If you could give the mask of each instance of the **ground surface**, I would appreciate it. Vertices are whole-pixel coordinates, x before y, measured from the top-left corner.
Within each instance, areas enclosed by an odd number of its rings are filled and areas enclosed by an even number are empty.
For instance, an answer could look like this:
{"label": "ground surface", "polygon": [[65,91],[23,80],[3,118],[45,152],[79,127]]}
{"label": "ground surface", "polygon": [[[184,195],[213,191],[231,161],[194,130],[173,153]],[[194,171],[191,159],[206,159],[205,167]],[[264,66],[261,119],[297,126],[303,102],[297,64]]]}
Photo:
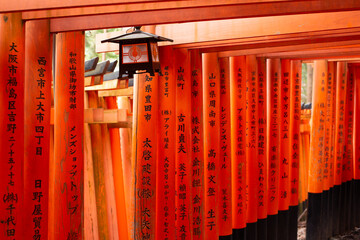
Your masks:
{"label": "ground surface", "polygon": [[[342,235],[336,236],[329,239],[331,240],[360,240],[360,228],[355,228],[354,230],[346,233]],[[305,222],[301,222],[299,223],[298,234],[298,240],[306,240],[306,226]]]}

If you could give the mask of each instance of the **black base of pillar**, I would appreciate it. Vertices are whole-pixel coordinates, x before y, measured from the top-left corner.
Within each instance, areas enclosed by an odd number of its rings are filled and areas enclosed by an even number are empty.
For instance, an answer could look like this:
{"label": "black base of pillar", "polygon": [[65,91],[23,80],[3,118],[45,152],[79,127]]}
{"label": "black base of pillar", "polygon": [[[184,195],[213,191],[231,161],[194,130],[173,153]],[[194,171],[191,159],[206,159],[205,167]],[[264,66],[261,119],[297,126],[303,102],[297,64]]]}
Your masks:
{"label": "black base of pillar", "polygon": [[354,208],[355,216],[355,225],[356,227],[360,227],[360,194],[360,180],[354,180],[354,200],[355,210]]}
{"label": "black base of pillar", "polygon": [[332,204],[333,220],[332,228],[333,230],[332,235],[334,236],[340,234],[340,227],[339,229],[340,223],[340,185],[335,185],[333,188],[333,206]]}
{"label": "black base of pillar", "polygon": [[289,209],[289,240],[297,240],[298,220],[298,212],[299,208],[297,204],[296,206],[290,206]]}
{"label": "black base of pillar", "polygon": [[257,240],[257,222],[253,223],[247,223],[245,234],[246,234],[246,240]]}
{"label": "black base of pillar", "polygon": [[332,236],[333,230],[333,198],[334,193],[333,192],[333,187],[331,187],[329,191],[329,197],[328,195],[329,200],[328,205],[329,203],[328,219],[327,224],[328,222],[328,231],[326,235],[327,238],[330,238]]}
{"label": "black base of pillar", "polygon": [[347,182],[346,181],[347,189],[347,195],[346,197],[347,201],[346,206],[347,204],[346,215],[346,220],[347,224],[346,227],[346,231],[354,230],[353,229],[354,227],[352,223],[352,193],[353,195],[352,186],[352,182],[351,180]]}
{"label": "black base of pillar", "polygon": [[259,240],[267,240],[267,219],[258,219],[257,226],[257,236]]}
{"label": "black base of pillar", "polygon": [[240,229],[233,229],[233,235],[232,233],[233,239],[234,240],[243,240],[247,239],[245,237],[245,229],[247,228],[242,228]]}
{"label": "black base of pillar", "polygon": [[309,193],[308,196],[308,209],[306,233],[306,239],[309,240],[322,240],[321,235],[322,230],[321,229],[321,204],[322,194],[320,193]]}
{"label": "black base of pillar", "polygon": [[267,224],[267,240],[278,240],[278,232],[277,234],[278,226],[278,215],[268,215]]}
{"label": "black base of pillar", "polygon": [[343,182],[340,187],[340,201],[339,205],[340,211],[340,222],[339,229],[341,235],[347,231],[347,193],[348,195],[347,184],[344,182]]}
{"label": "black base of pillar", "polygon": [[278,216],[278,239],[284,240],[288,240],[289,238],[289,214],[288,210],[284,210],[280,211],[279,209]]}
{"label": "black base of pillar", "polygon": [[232,235],[229,235],[225,236],[219,236],[219,240],[233,240],[233,236]]}
{"label": "black base of pillar", "polygon": [[328,217],[329,207],[329,190],[326,190],[322,192],[321,197],[321,228],[322,232],[321,234],[322,238],[326,239],[328,232],[328,228],[329,226],[327,222]]}

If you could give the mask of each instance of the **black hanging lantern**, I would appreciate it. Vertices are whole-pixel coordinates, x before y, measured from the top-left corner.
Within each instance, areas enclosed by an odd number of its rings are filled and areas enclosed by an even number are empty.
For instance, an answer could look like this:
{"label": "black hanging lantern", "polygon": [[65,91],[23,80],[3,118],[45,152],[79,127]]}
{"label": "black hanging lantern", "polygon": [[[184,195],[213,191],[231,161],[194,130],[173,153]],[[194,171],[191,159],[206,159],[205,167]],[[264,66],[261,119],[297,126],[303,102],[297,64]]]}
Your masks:
{"label": "black hanging lantern", "polygon": [[119,43],[119,78],[121,78],[123,74],[127,74],[129,78],[132,78],[134,73],[138,70],[144,70],[152,76],[154,76],[155,71],[161,74],[159,57],[158,46],[157,42],[164,41],[169,41],[173,42],[173,40],[145,32],[141,31],[139,26],[136,27],[134,32],[122,35],[112,38],[101,41],[102,43],[106,42]]}

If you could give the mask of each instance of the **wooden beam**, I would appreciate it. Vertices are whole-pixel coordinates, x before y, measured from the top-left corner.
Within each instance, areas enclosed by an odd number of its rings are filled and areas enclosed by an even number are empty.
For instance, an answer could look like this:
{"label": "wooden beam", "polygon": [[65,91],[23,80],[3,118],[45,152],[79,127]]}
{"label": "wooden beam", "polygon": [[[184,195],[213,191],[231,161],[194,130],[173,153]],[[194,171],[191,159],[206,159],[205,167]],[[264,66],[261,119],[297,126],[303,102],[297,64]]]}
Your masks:
{"label": "wooden beam", "polygon": [[[281,16],[276,16],[257,18],[237,19],[176,24],[156,25],[156,35],[165,36],[174,40],[173,44],[169,42],[160,43],[159,45],[178,45],[177,47],[197,48],[198,47],[208,47],[211,45],[219,45],[228,44],[233,45],[237,42],[256,41],[268,41],[270,36],[271,40],[277,39],[322,36],[332,34],[347,34],[359,32],[360,23],[358,20],[360,11],[352,11],[348,12],[317,13],[302,15],[304,14]],[[97,38],[97,50],[102,48],[98,43],[107,37],[107,36],[98,33]]]}
{"label": "wooden beam", "polygon": [[56,18],[51,20],[51,31],[56,32],[97,29],[120,27],[139,25],[155,25],[169,23],[177,23],[199,21],[204,21],[226,19],[259,17],[311,13],[332,12],[358,10],[360,9],[360,2],[352,0],[332,1],[323,0],[313,1],[304,0],[300,1],[272,2],[265,2],[253,4],[240,4],[213,6],[205,6],[194,8],[159,9],[142,12],[130,12],[109,14],[86,16],[80,16],[64,18]]}
{"label": "wooden beam", "polygon": [[99,91],[99,97],[103,97],[116,96],[125,96],[132,97],[133,95],[133,87],[129,87],[129,88],[122,89],[110,90]]}
{"label": "wooden beam", "polygon": [[253,44],[250,46],[244,46],[244,49],[242,50],[229,51],[219,52],[219,58],[234,56],[238,56],[252,54],[256,54],[259,56],[264,56],[264,54],[276,53],[294,51],[299,51],[322,48],[327,47],[343,47],[347,45],[360,44],[360,35],[358,36],[354,36],[355,40],[343,41],[336,39],[333,43],[329,37],[329,41],[327,42],[323,39],[316,43],[312,43],[311,41],[307,41],[303,40],[301,42],[297,41],[286,41],[275,43],[269,43],[269,47],[261,44]]}
{"label": "wooden beam", "polygon": [[[15,0],[11,1],[1,0],[0,1],[2,7],[0,12],[16,12],[34,10],[41,9],[46,10],[50,9],[67,8],[80,7],[99,6],[103,6],[117,4],[129,4],[129,1],[123,0],[90,0],[86,1],[80,0],[65,1],[57,0],[49,0],[45,1],[37,0],[30,1],[22,0]],[[163,0],[131,0],[131,3],[146,2],[160,2]]]}
{"label": "wooden beam", "polygon": [[276,58],[281,57],[279,58],[300,59],[313,59],[334,58],[340,58],[338,57],[348,58],[346,57],[352,58],[359,59],[360,51],[360,47],[346,48],[342,46],[338,47],[340,48],[317,49],[306,50],[300,51],[294,51],[275,53],[260,54],[257,56],[260,56],[270,58]]}
{"label": "wooden beam", "polygon": [[[23,13],[23,19],[26,20],[42,18],[49,18],[64,17],[77,16],[88,15],[107,14],[125,12],[135,12],[148,11],[157,9],[161,9],[188,8],[192,8],[206,6],[228,5],[237,4],[251,4],[265,2],[274,2],[274,0],[229,0],[225,1],[211,0],[195,0],[179,1],[174,0],[170,1],[158,1],[140,2],[138,1],[128,2],[125,4],[120,2],[115,4],[108,5],[92,6],[65,8],[58,8],[46,10],[42,9],[37,9],[29,11]],[[290,1],[288,0],[276,0],[279,1]]]}
{"label": "wooden beam", "polygon": [[[189,23],[160,25],[156,26],[156,34],[174,39],[174,43],[160,43],[160,45],[177,45],[174,47],[191,48],[207,48],[206,51],[218,51],[222,52],[231,49],[243,49],[242,45],[247,44],[252,48],[255,47],[249,44],[261,44],[266,45],[270,42],[284,41],[285,43],[289,40],[303,40],[307,42],[316,42],[316,39],[324,39],[323,41],[329,41],[328,36],[337,36],[340,40],[344,37],[352,38],[354,35],[358,35],[360,31],[360,23],[358,19],[360,11],[352,11],[345,14],[343,12],[337,13],[321,13],[302,15],[282,16],[258,18],[246,19],[238,19]],[[96,35],[96,51],[101,52],[118,51],[118,44],[108,43],[101,43],[101,40],[123,34],[124,31],[105,33]]]}

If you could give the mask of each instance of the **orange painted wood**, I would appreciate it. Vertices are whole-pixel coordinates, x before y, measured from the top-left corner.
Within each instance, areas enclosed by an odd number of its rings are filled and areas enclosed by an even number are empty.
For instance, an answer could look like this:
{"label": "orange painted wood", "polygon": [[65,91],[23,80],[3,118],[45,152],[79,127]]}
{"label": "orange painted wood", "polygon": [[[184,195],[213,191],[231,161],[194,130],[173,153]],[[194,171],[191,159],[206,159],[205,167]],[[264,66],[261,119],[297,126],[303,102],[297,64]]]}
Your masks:
{"label": "orange painted wood", "polygon": [[[94,169],[91,142],[90,128],[88,123],[84,123],[84,225],[86,226],[84,230],[84,239],[92,239],[96,240],[99,239],[99,235],[97,215],[96,202],[95,186],[94,175]],[[85,92],[84,99],[84,105],[85,109],[88,108],[88,93]]]}
{"label": "orange painted wood", "polygon": [[[93,161],[94,179],[96,198],[96,202],[98,225],[99,239],[109,239],[109,230],[108,215],[107,208],[108,210],[107,199],[107,195],[105,183],[104,151],[101,139],[101,126],[98,124],[91,124],[90,126],[91,144]],[[99,100],[97,92],[88,92],[88,100],[89,108],[93,108],[95,109],[99,107]]]}
{"label": "orange painted wood", "polygon": [[[360,180],[360,111],[356,110],[357,111],[354,111],[354,159],[354,168],[353,166],[354,172],[354,179],[358,180],[359,178]],[[355,97],[354,104],[355,109],[359,109],[360,105],[360,67],[356,65],[355,70],[354,93]]]}
{"label": "orange painted wood", "polygon": [[[192,0],[179,2],[177,1],[154,1],[143,2],[139,1],[129,2],[124,2],[118,1],[110,5],[103,2],[97,6],[90,6],[92,5],[80,7],[76,6],[69,8],[57,8],[49,10],[37,10],[41,8],[36,8],[36,10],[23,12],[23,19],[25,20],[43,18],[65,17],[74,16],[80,16],[86,14],[86,15],[103,14],[126,12],[132,12],[137,11],[137,12],[154,10],[157,9],[168,10],[166,9],[197,7],[209,6],[218,5],[224,5],[235,4],[240,2],[245,3],[250,3],[263,2],[264,0],[234,0],[230,0],[226,2],[219,2],[216,0]],[[265,0],[270,2],[274,0]],[[288,0],[281,0],[286,1]]]}
{"label": "orange painted wood", "polygon": [[157,191],[156,214],[156,239],[161,240],[166,240],[175,239],[175,157],[176,146],[175,137],[175,121],[176,117],[175,106],[175,96],[176,92],[175,71],[173,63],[173,51],[172,47],[162,47],[159,52],[159,56],[161,64],[161,69],[163,76],[159,76],[159,93],[158,138],[157,179],[156,177]]}
{"label": "orange painted wood", "polygon": [[353,141],[354,119],[354,82],[355,74],[354,67],[350,65],[348,69],[348,74],[347,79],[345,113],[344,144],[344,151],[343,167],[342,182],[347,182],[353,180]]}
{"label": "orange painted wood", "polygon": [[[337,87],[336,78],[336,62],[328,62],[328,90],[327,97],[332,100],[327,102],[331,105],[326,107],[329,108],[331,116],[330,123],[331,121],[330,135],[330,139],[329,150],[330,148],[329,157],[329,164],[328,168],[329,174],[328,172],[329,177],[328,184],[330,188],[334,186],[334,175],[335,147],[335,129],[336,113],[335,109],[336,99],[336,85]],[[329,86],[332,86],[332,89],[329,88]],[[329,94],[329,91],[331,91],[331,94]],[[326,182],[325,185],[327,184]]]}
{"label": "orange painted wood", "polygon": [[337,62],[336,83],[337,87],[335,109],[336,107],[335,132],[335,149],[334,172],[334,185],[340,185],[342,181],[341,182],[342,176],[342,165],[344,150],[344,139],[345,131],[344,133],[345,123],[345,106],[346,98],[347,76],[347,63],[343,62]]}
{"label": "orange painted wood", "polygon": [[327,74],[328,69],[326,60],[315,60],[314,63],[314,69],[312,107],[311,125],[312,127],[311,131],[310,148],[309,168],[308,185],[308,191],[311,193],[321,193],[323,190],[323,167],[324,159],[325,129],[326,107],[326,96]]}
{"label": "orange painted wood", "polygon": [[176,132],[175,169],[176,173],[175,180],[175,191],[177,192],[177,196],[175,196],[176,218],[176,238],[181,239],[191,239],[193,234],[192,231],[193,222],[192,213],[192,199],[191,192],[192,192],[190,171],[191,167],[191,138],[190,134],[191,128],[191,80],[190,82],[191,72],[189,54],[187,49],[174,49],[174,65],[176,84],[176,117],[175,128]]}
{"label": "orange painted wood", "polygon": [[49,240],[53,240],[54,238],[55,233],[54,228],[55,227],[54,222],[54,211],[55,213],[54,204],[55,194],[54,190],[55,184],[55,172],[54,151],[54,125],[50,126],[50,147],[49,168],[49,200],[48,213],[49,211],[48,218],[48,238]]}
{"label": "orange painted wood", "polygon": [[283,211],[288,209],[290,201],[290,176],[291,154],[291,135],[290,112],[290,89],[291,65],[290,60],[286,59],[281,59],[281,81],[280,85],[281,93],[281,99],[280,124],[280,142],[279,175],[279,210]]}
{"label": "orange painted wood", "polygon": [[204,184],[205,179],[204,176],[204,156],[203,139],[204,141],[203,128],[203,93],[202,70],[202,56],[198,50],[190,50],[191,80],[191,127],[192,171],[192,202],[193,206],[192,210],[193,218],[193,240],[200,240],[204,239],[205,227],[205,204],[204,197],[205,199]]}
{"label": "orange painted wood", "polygon": [[[133,236],[134,224],[133,225],[134,219],[134,185],[134,162],[132,156],[132,150],[130,146],[132,146],[132,129],[126,128],[119,128],[120,138],[120,143],[122,164],[124,180],[125,192],[126,214],[127,215],[128,231],[129,236]],[[130,101],[128,97],[118,97],[118,109],[126,109],[130,113],[133,111],[130,105]],[[135,128],[135,121],[133,116],[133,128]]]}
{"label": "orange painted wood", "polygon": [[[61,2],[54,0],[50,0],[45,3],[41,3],[36,1],[34,2],[20,1],[10,2],[5,6],[2,8],[1,12],[19,11],[23,11],[41,9],[50,9],[67,8],[80,7],[97,6],[117,4],[122,4],[129,3],[126,1],[120,0],[109,0],[98,2],[100,1],[94,0],[90,0],[86,2],[80,1],[82,0],[77,0],[70,2]],[[145,0],[146,3],[147,2],[156,2],[159,0]],[[144,2],[144,1],[138,1],[140,2]]]}
{"label": "orange painted wood", "polygon": [[263,219],[267,218],[267,200],[268,196],[267,183],[268,170],[267,155],[267,143],[268,139],[267,130],[267,120],[268,122],[267,113],[267,91],[266,68],[266,58],[258,58],[258,114],[258,160],[259,174],[258,197],[258,219]]}
{"label": "orange painted wood", "polygon": [[[52,37],[49,30],[50,24],[48,20],[27,21],[25,28],[26,33],[25,42],[25,54],[26,58],[25,65],[25,96],[24,101],[25,105],[24,114],[25,119],[24,138],[24,148],[25,152],[24,159],[24,213],[23,217],[24,225],[22,236],[27,239],[31,239],[35,236],[46,239],[48,238],[48,208],[49,186],[49,168],[50,146],[50,123],[51,101],[52,67]],[[37,214],[32,214],[38,208]],[[40,187],[37,183],[41,183]]]}
{"label": "orange painted wood", "polygon": [[255,160],[258,159],[258,119],[258,87],[258,66],[255,55],[246,56],[246,150],[245,148],[246,156],[246,161],[247,171],[246,175],[247,183],[247,223],[255,223],[257,220],[258,201],[259,175],[259,163]]}
{"label": "orange painted wood", "polygon": [[220,201],[218,212],[219,210],[219,236],[227,236],[232,234],[232,197],[231,190],[232,192],[231,183],[231,141],[230,98],[230,73],[229,58],[223,58],[219,59],[220,75],[220,160],[218,165],[219,171],[219,197]]}
{"label": "orange painted wood", "polygon": [[[128,228],[128,220],[126,208],[125,190],[122,161],[123,161],[121,151],[122,151],[120,141],[120,134],[119,129],[113,128],[108,129],[109,132],[112,161],[113,180],[115,188],[116,209],[118,234],[119,239],[129,239]],[[106,105],[108,109],[118,109],[117,100],[116,102],[116,97],[106,97],[105,99]],[[106,129],[103,130],[106,131]]]}
{"label": "orange painted wood", "polygon": [[[53,240],[54,238],[54,215],[54,202],[55,196],[54,192],[55,182],[55,173],[54,142],[54,126],[52,123],[50,126],[50,137],[49,168],[49,200],[48,213],[49,211],[48,220],[48,238],[49,240]],[[53,110],[54,104],[54,92],[52,89],[51,94],[51,106]],[[52,81],[52,86],[54,85],[54,81]],[[54,122],[53,116],[52,118],[52,122]]]}
{"label": "orange painted wood", "polygon": [[[119,152],[116,159],[113,158],[113,148],[116,148],[116,152],[120,150],[118,146],[111,146],[117,141],[111,142],[109,130],[107,124],[101,124],[101,138],[103,149],[104,173],[105,186],[106,190],[106,195],[107,213],[108,219],[109,239],[128,239],[127,228],[126,213],[124,214],[125,207],[124,200],[124,196],[121,196],[121,198],[116,198],[116,192],[123,192],[124,187],[123,182],[118,182],[117,188],[115,189],[114,175],[113,164],[114,161],[121,162],[121,153]],[[105,100],[102,96],[99,100],[99,108],[107,108]],[[118,207],[122,214],[120,219],[117,218],[118,214],[117,211]],[[121,236],[118,227],[122,228]],[[121,178],[121,175],[116,176]]]}
{"label": "orange painted wood", "polygon": [[23,196],[23,175],[24,153],[24,84],[25,58],[25,37],[24,26],[21,20],[21,13],[16,13],[12,14],[0,14],[0,30],[1,34],[0,43],[0,77],[1,81],[0,100],[2,106],[0,111],[2,116],[0,122],[1,143],[0,154],[2,160],[0,164],[0,172],[2,179],[0,186],[0,194],[1,198],[0,205],[0,215],[3,221],[0,228],[0,239],[20,239],[23,231],[21,224]]}
{"label": "orange painted wood", "polygon": [[52,32],[56,32],[110,28],[122,26],[152,25],[170,23],[188,22],[212,20],[240,18],[260,17],[269,16],[292,14],[313,13],[324,12],[345,11],[350,9],[355,10],[360,9],[360,4],[351,0],[336,1],[330,4],[325,0],[321,0],[314,2],[305,0],[302,1],[266,2],[251,4],[244,4],[212,6],[206,6],[198,8],[186,8],[170,9],[166,11],[161,10],[156,10],[141,12],[135,12],[87,16],[83,16],[63,18],[56,18],[51,20],[51,28]]}
{"label": "orange painted wood", "polygon": [[157,76],[152,76],[142,73],[144,74],[136,74],[134,80],[136,89],[134,95],[137,100],[136,111],[137,119],[136,128],[133,129],[135,134],[133,143],[136,151],[133,152],[135,159],[135,202],[134,239],[142,239],[147,238],[151,240],[155,239],[156,223],[156,180],[157,138],[158,110],[158,81]]}
{"label": "orange painted wood", "polygon": [[230,108],[231,116],[231,147],[232,151],[231,155],[232,163],[231,170],[232,168],[232,210],[233,228],[236,229],[246,228],[246,162],[245,147],[246,142],[245,135],[246,113],[245,104],[246,106],[246,63],[245,56],[241,56],[237,57],[229,57],[230,73],[230,102],[231,110]]}
{"label": "orange painted wood", "polygon": [[281,76],[281,66],[280,59],[267,59],[267,90],[268,94],[267,98],[268,120],[267,128],[268,138],[268,180],[268,215],[277,215],[279,208],[279,196],[280,154],[280,145],[281,103],[281,90],[280,86]]}
{"label": "orange painted wood", "polygon": [[290,148],[291,146],[290,177],[290,203],[289,201],[290,206],[297,206],[299,203],[299,166],[300,144],[300,127],[301,119],[301,89],[302,69],[302,65],[301,61],[293,60],[295,61],[291,61],[290,84],[289,92],[290,96],[290,127],[291,131],[290,134],[291,140]]}
{"label": "orange painted wood", "polygon": [[[343,12],[307,14],[305,19],[303,15],[295,15],[275,16],[267,18],[245,18],[226,20],[193,22],[189,23],[182,23],[174,25],[169,24],[156,26],[156,34],[167,37],[174,40],[174,42],[164,42],[159,44],[163,45],[181,45],[178,47],[193,48],[209,48],[204,51],[212,51],[211,47],[216,47],[217,51],[228,51],[229,48],[236,49],[241,49],[238,45],[249,44],[253,44],[257,42],[269,43],[274,41],[296,39],[296,41],[291,41],[291,45],[302,40],[319,39],[331,36],[345,36],[354,35],[360,25],[357,19],[359,11],[353,11],[346,13],[345,17]],[[118,51],[119,47],[115,44],[100,44],[100,40],[124,34],[120,31],[97,34],[97,43],[96,52],[111,51]],[[23,13],[23,18],[27,19],[27,15],[33,14],[33,12]],[[66,11],[64,9],[57,11],[61,14],[66,14]],[[288,54],[285,52],[281,53],[277,51],[277,54]],[[260,28],[255,28],[252,26],[263,26]],[[352,28],[347,28],[350,23]],[[234,26],[239,26],[239,28],[234,28]],[[294,47],[292,51],[297,50]],[[346,17],[346,21],[342,20]],[[176,27],[176,31],[172,30]]]}
{"label": "orange painted wood", "polygon": [[204,185],[205,199],[205,239],[218,239],[219,235],[219,216],[218,203],[219,197],[220,167],[220,88],[220,79],[218,58],[216,53],[202,54],[202,66],[203,72],[202,76],[203,84],[203,89],[204,109],[203,113],[204,135],[204,163],[205,167],[204,174],[205,181]]}
{"label": "orange painted wood", "polygon": [[84,207],[83,203],[84,199],[83,191],[84,187],[83,150],[84,112],[84,50],[84,32],[74,32],[58,34],[56,40],[56,60],[55,85],[54,144],[55,166],[55,185],[54,192],[56,193],[54,207],[55,205],[55,216],[54,220],[55,228],[55,239],[62,239],[83,238],[84,220]]}

